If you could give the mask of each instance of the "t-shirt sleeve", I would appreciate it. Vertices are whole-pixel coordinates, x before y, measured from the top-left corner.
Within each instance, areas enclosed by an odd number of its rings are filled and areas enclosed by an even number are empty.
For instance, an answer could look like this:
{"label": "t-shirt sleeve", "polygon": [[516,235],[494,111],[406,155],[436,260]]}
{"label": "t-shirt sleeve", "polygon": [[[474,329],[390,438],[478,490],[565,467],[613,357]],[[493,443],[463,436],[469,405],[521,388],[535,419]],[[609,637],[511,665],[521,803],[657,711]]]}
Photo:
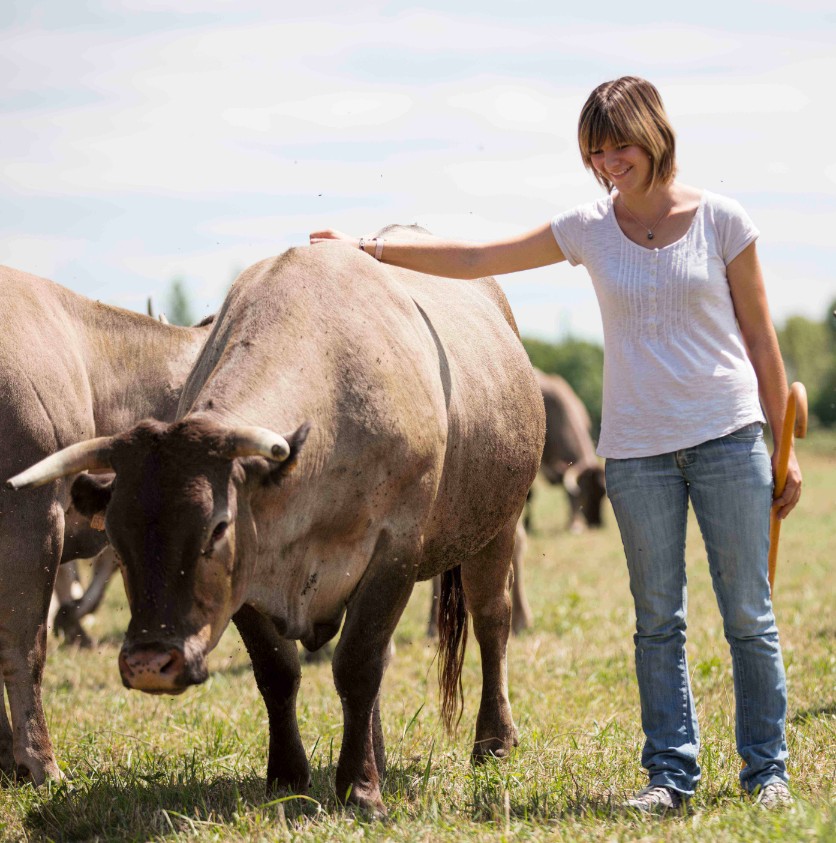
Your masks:
{"label": "t-shirt sleeve", "polygon": [[759,231],[747,213],[737,201],[723,197],[715,213],[715,220],[719,237],[719,244],[722,257],[726,265],[730,263],[749,245],[756,240],[759,235]]}
{"label": "t-shirt sleeve", "polygon": [[555,216],[551,221],[551,229],[556,241],[562,252],[571,265],[575,266],[583,263],[583,237],[584,229],[582,211],[582,207],[576,207]]}

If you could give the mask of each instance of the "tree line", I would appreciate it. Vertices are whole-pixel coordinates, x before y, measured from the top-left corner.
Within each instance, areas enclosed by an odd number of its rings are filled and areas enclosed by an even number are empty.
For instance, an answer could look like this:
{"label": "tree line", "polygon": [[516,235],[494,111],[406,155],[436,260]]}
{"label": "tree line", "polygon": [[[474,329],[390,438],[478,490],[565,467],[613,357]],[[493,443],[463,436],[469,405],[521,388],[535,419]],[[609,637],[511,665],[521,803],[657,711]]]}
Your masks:
{"label": "tree line", "polygon": [[[836,427],[836,300],[819,321],[800,316],[791,316],[777,332],[789,382],[800,381],[806,386],[811,423],[824,427]],[[569,338],[556,344],[530,338],[523,338],[523,344],[533,364],[544,371],[562,376],[573,388],[587,407],[593,424],[593,438],[597,438],[600,427],[603,378],[603,348],[597,344]]]}

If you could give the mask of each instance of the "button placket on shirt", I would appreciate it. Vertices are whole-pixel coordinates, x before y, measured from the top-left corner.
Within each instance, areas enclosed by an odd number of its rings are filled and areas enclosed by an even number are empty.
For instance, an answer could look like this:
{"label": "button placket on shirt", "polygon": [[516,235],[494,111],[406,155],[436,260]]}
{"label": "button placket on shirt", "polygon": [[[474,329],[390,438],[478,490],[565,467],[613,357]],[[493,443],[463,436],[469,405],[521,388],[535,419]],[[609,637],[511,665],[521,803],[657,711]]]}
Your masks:
{"label": "button placket on shirt", "polygon": [[657,282],[659,258],[660,253],[658,249],[653,249],[653,258],[650,269],[650,282],[648,286],[649,308],[648,330],[652,338],[656,338],[657,334]]}

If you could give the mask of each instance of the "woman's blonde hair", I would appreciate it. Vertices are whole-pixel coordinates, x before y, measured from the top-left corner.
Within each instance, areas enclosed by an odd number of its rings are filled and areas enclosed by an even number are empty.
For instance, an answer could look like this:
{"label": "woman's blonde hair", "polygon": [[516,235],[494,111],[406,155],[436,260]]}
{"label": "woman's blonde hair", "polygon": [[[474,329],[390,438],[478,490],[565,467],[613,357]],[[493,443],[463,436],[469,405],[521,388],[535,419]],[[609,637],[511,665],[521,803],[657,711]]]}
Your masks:
{"label": "woman's blonde hair", "polygon": [[638,77],[627,76],[599,85],[590,95],[581,112],[578,128],[578,141],[583,162],[586,168],[592,170],[597,181],[611,193],[614,185],[594,168],[591,158],[592,151],[599,150],[605,143],[636,145],[647,152],[651,161],[651,169],[646,188],[650,190],[658,184],[666,184],[673,180],[676,171],[675,156],[675,134],[668,120],[660,94],[650,82]]}

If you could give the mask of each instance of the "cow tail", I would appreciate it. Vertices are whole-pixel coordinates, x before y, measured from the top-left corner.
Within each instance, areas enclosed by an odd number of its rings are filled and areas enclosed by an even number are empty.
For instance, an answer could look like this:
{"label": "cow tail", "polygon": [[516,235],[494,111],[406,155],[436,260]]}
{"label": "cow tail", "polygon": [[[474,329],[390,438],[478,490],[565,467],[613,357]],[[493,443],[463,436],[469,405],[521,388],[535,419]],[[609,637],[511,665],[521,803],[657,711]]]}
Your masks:
{"label": "cow tail", "polygon": [[444,728],[448,734],[454,733],[457,728],[463,712],[462,672],[468,632],[468,616],[465,604],[460,565],[442,574],[439,602],[439,651],[438,668],[441,702],[441,715]]}

